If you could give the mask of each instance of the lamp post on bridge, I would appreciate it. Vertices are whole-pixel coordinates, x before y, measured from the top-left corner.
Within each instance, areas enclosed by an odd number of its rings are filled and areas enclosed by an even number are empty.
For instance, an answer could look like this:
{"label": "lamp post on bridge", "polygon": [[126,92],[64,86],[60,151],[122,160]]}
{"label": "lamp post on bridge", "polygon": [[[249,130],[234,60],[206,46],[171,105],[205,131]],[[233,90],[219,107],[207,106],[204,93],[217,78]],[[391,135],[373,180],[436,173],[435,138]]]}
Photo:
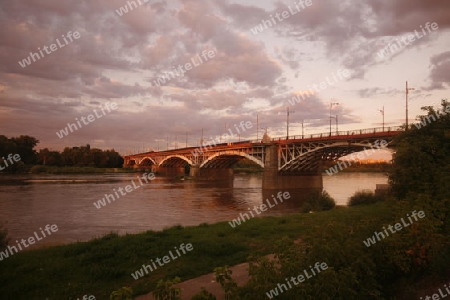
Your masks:
{"label": "lamp post on bridge", "polygon": [[385,110],[384,105],[381,111],[380,109],[378,110],[382,115],[382,129],[384,133],[385,123]]}
{"label": "lamp post on bridge", "polygon": [[[336,123],[335,121],[336,129],[336,135],[338,135],[338,115],[334,115],[336,116],[330,116],[330,125],[331,123],[331,119],[335,119]],[[331,129],[330,131],[330,137],[331,135]]]}
{"label": "lamp post on bridge", "polygon": [[408,130],[408,95],[410,90],[414,90],[414,88],[408,88],[408,83],[406,80],[406,87],[405,91],[406,97],[406,124],[405,131]]}
{"label": "lamp post on bridge", "polygon": [[286,138],[288,141],[289,137],[289,117],[290,113],[295,113],[295,111],[290,111],[289,109],[289,105],[287,108],[287,136]]}
{"label": "lamp post on bridge", "polygon": [[[335,102],[331,102],[330,100],[329,115],[330,120],[329,127],[329,134],[331,138],[331,120],[333,117],[331,115],[331,111],[333,106],[335,105],[339,105],[339,103]],[[336,119],[337,121],[337,116]]]}

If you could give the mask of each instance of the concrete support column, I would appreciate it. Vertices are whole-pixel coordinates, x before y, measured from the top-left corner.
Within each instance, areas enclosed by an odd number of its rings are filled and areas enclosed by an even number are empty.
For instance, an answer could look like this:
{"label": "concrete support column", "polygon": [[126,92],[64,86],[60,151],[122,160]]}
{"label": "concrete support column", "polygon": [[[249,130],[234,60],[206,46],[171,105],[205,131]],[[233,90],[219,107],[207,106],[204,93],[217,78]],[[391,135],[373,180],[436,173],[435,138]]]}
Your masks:
{"label": "concrete support column", "polygon": [[161,176],[174,177],[179,176],[183,176],[185,175],[184,171],[185,173],[184,167],[158,167],[156,169],[155,167],[157,174]]}
{"label": "concrete support column", "polygon": [[224,180],[228,181],[229,180],[233,180],[233,169],[229,168],[219,169],[209,169],[207,168],[205,169],[197,167],[191,167],[190,170],[190,176],[195,178],[199,180],[216,181]]}

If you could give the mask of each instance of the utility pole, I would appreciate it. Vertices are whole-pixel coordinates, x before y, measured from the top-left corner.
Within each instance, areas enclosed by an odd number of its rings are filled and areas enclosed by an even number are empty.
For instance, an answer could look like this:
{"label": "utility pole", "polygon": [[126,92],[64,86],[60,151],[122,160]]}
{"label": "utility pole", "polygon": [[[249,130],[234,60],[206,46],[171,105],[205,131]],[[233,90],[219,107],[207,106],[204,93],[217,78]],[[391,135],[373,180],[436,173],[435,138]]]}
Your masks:
{"label": "utility pole", "polygon": [[406,88],[405,92],[406,96],[406,124],[405,131],[408,130],[408,98],[409,90],[414,90],[414,88],[408,88],[408,83],[406,80]]}
{"label": "utility pole", "polygon": [[338,116],[336,113],[336,135],[338,135]]}
{"label": "utility pole", "polygon": [[302,119],[302,139],[304,139],[304,119]]}
{"label": "utility pole", "polygon": [[204,146],[203,145],[203,136],[204,132],[202,127],[201,139],[200,142],[200,147]]}
{"label": "utility pole", "polygon": [[188,134],[186,130],[186,139],[185,148],[189,147],[188,146]]}
{"label": "utility pole", "polygon": [[289,137],[289,117],[290,113],[295,113],[295,111],[290,111],[289,109],[289,105],[287,108],[287,136],[286,138],[288,141]]}
{"label": "utility pole", "polygon": [[331,110],[334,105],[339,105],[339,103],[335,102],[334,103],[330,101],[329,116],[330,120],[328,121],[330,121],[329,126],[329,131],[330,133],[329,134],[331,138],[331,121],[332,117],[331,114]]}
{"label": "utility pole", "polygon": [[256,125],[257,129],[257,136],[256,140],[259,141],[259,116],[257,113],[257,118],[256,122],[257,126]]}
{"label": "utility pole", "polygon": [[379,108],[379,111],[382,115],[382,125],[383,131],[384,133],[385,123],[385,110],[384,105],[381,111]]}

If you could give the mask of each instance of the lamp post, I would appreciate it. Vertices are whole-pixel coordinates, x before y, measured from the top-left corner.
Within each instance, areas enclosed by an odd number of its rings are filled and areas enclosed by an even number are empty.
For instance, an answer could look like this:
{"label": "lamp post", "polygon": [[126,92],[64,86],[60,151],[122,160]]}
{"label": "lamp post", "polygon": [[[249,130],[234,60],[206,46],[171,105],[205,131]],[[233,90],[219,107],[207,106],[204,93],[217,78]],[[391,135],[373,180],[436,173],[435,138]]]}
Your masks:
{"label": "lamp post", "polygon": [[287,108],[287,138],[286,138],[288,141],[289,137],[289,117],[290,113],[295,113],[295,111],[290,111],[289,109],[289,105]]}
{"label": "lamp post", "polygon": [[385,110],[384,105],[381,111],[380,109],[378,110],[382,115],[382,125],[383,131],[384,133],[385,123],[385,118],[384,120],[385,116]]}
{"label": "lamp post", "polygon": [[[335,121],[336,131],[336,135],[338,135],[338,115],[334,115],[336,116],[330,116],[330,121],[331,123],[331,119],[335,119],[336,123]],[[331,130],[330,132],[330,137],[331,135]]]}
{"label": "lamp post", "polygon": [[304,119],[302,119],[302,139],[304,139]]}
{"label": "lamp post", "polygon": [[408,83],[406,80],[405,98],[406,96],[406,124],[405,131],[408,130],[408,95],[410,90],[414,90],[414,88],[408,88]]}
{"label": "lamp post", "polygon": [[330,100],[329,116],[330,118],[329,133],[330,131],[329,135],[331,136],[331,120],[333,117],[331,115],[331,111],[333,106],[335,105],[339,105],[340,104],[336,102],[332,102]]}
{"label": "lamp post", "polygon": [[336,135],[338,135],[338,116],[336,113]]}
{"label": "lamp post", "polygon": [[257,136],[256,140],[259,141],[259,116],[257,113],[256,120],[256,126],[257,124],[256,128],[257,126],[256,132],[257,130]]}

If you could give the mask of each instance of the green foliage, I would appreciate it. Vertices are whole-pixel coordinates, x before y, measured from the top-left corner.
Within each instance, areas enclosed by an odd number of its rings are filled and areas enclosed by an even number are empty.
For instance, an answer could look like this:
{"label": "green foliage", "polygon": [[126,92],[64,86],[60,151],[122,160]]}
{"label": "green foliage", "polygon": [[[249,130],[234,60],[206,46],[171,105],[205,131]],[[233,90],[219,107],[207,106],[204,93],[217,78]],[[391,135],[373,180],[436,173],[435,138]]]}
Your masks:
{"label": "green foliage", "polygon": [[127,287],[122,287],[122,288],[118,290],[111,293],[110,296],[110,300],[130,300],[135,299],[131,296],[133,292],[131,288]]}
{"label": "green foliage", "polygon": [[376,196],[374,192],[369,190],[365,190],[361,191],[357,191],[354,195],[350,197],[347,203],[348,206],[354,206],[364,204],[370,204],[375,203],[381,200],[381,197],[377,196]]}
{"label": "green foliage", "polygon": [[227,266],[223,267],[218,267],[214,269],[215,277],[217,282],[221,285],[225,292],[225,299],[228,300],[238,300],[239,298],[237,294],[238,287],[235,281],[231,278],[232,270]]}
{"label": "green foliage", "polygon": [[335,207],[336,203],[334,199],[324,190],[325,191],[319,192],[315,192],[310,195],[309,196],[306,201],[304,205],[302,206],[301,211],[306,213],[311,211],[313,212],[324,211],[329,210]]}
{"label": "green foliage", "polygon": [[216,300],[216,297],[205,289],[206,288],[202,287],[200,292],[192,297],[191,300]]}
{"label": "green foliage", "polygon": [[8,236],[8,232],[5,226],[0,226],[0,251],[5,250],[8,245],[9,240]]}
{"label": "green foliage", "polygon": [[172,280],[160,280],[157,284],[156,288],[152,293],[156,300],[178,300],[182,299],[180,297],[181,291],[179,288],[175,288],[174,285],[180,283],[181,281],[179,277],[176,277]]}
{"label": "green foliage", "polygon": [[[59,166],[67,166],[90,167],[109,167],[113,168],[117,167],[121,167],[123,163],[122,157],[114,150],[108,150],[104,151],[100,149],[95,148],[91,148],[89,144],[85,146],[75,147],[70,148],[66,147],[60,155],[60,162]],[[50,153],[47,149],[43,149],[39,154],[41,162],[46,162],[48,154],[50,158],[51,151]],[[56,158],[55,161],[59,161]]]}
{"label": "green foliage", "polygon": [[5,166],[5,162],[1,158],[2,156],[6,159],[9,154],[15,155],[17,154],[21,157],[19,162],[14,161],[14,164],[8,163],[9,166],[3,171],[8,172],[19,172],[24,171],[24,164],[34,164],[36,161],[36,152],[34,148],[39,141],[33,137],[27,136],[23,136],[18,137],[8,138],[0,134],[0,165]]}
{"label": "green foliage", "polygon": [[[407,286],[415,286],[415,279],[421,276],[436,276],[440,280],[450,270],[450,223],[448,202],[435,202],[422,196],[410,201],[382,201],[374,204],[332,210],[316,214],[299,214],[276,217],[254,218],[231,231],[228,222],[193,227],[187,226],[181,230],[175,227],[161,231],[149,231],[142,233],[119,236],[114,233],[91,241],[21,252],[0,262],[0,293],[4,299],[39,299],[42,294],[52,299],[64,299],[89,292],[99,299],[108,299],[112,290],[123,285],[132,287],[134,296],[155,291],[158,279],[179,276],[186,280],[211,272],[214,266],[234,265],[248,261],[250,254],[250,272],[252,276],[249,285],[235,289],[233,294],[240,299],[264,299],[265,293],[289,276],[298,276],[303,269],[318,262],[326,262],[330,268],[277,298],[282,299],[395,299],[402,282]],[[166,256],[168,250],[180,244],[180,240],[193,243],[195,254],[179,257],[168,265],[153,271],[150,277],[135,281],[130,275],[152,258]],[[427,216],[415,225],[404,229],[368,248],[362,242],[384,226],[394,224],[414,210],[424,210]],[[226,271],[221,270],[223,282],[232,285]],[[268,259],[267,254],[276,254],[275,259]],[[336,291],[340,286],[337,281],[342,281],[342,289]],[[419,298],[413,295],[404,299]],[[218,233],[227,233],[221,238]]]}
{"label": "green foliage", "polygon": [[429,195],[436,200],[440,200],[450,197],[450,187],[448,183],[450,180],[450,103],[442,99],[441,108],[437,110],[430,106],[421,108],[428,113],[418,117],[419,121],[395,139],[396,152],[393,156],[393,164],[389,174],[389,181],[394,195],[401,199],[411,199],[418,194],[425,194]]}

